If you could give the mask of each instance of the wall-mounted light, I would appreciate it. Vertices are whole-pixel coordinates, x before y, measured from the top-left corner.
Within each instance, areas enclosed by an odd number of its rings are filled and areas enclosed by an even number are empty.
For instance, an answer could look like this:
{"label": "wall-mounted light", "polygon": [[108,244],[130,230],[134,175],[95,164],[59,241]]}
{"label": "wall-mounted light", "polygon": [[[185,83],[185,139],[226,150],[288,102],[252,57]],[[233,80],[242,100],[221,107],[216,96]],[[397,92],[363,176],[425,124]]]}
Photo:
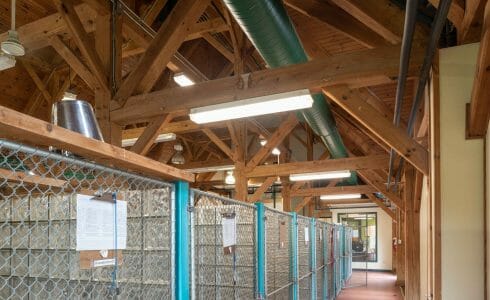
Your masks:
{"label": "wall-mounted light", "polygon": [[295,91],[246,99],[219,104],[196,108],[191,108],[189,116],[192,121],[199,124],[242,118],[288,111],[310,108],[314,102],[308,89]]}
{"label": "wall-mounted light", "polygon": [[322,200],[335,200],[352,199],[359,199],[361,198],[361,194],[339,194],[337,195],[321,195],[320,198]]}
{"label": "wall-mounted light", "polygon": [[293,181],[304,181],[315,180],[334,179],[347,178],[351,176],[351,172],[348,170],[344,170],[340,171],[320,172],[311,173],[293,174],[290,175],[290,180]]}
{"label": "wall-mounted light", "polygon": [[[155,138],[155,143],[158,143],[163,142],[172,141],[176,139],[176,134],[174,133],[164,133],[166,134],[162,134],[158,135],[156,139]],[[138,138],[132,138],[130,139],[123,139],[122,142],[122,147],[127,147],[132,146],[136,143],[137,139]]]}
{"label": "wall-mounted light", "polygon": [[183,73],[177,73],[179,74],[175,74],[173,78],[174,80],[178,85],[182,87],[194,85],[196,83],[188,77]]}

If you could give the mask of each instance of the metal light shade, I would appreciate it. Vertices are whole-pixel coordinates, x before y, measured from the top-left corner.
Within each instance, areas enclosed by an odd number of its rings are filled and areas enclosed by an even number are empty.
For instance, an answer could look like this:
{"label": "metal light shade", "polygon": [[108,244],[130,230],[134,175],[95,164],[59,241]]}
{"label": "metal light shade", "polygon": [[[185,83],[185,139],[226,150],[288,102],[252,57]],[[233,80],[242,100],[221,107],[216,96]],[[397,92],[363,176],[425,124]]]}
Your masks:
{"label": "metal light shade", "polygon": [[103,141],[103,137],[99,127],[92,107],[88,102],[80,100],[63,100],[53,104],[52,113],[52,122],[53,124],[79,133],[87,137],[102,141]]}

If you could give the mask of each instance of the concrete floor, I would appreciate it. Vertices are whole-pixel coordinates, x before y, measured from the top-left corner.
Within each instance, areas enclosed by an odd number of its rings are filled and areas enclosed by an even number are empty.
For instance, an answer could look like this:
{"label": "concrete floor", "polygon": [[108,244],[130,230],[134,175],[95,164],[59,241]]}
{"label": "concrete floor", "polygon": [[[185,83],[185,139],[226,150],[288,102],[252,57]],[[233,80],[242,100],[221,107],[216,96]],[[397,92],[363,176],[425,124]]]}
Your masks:
{"label": "concrete floor", "polygon": [[358,287],[347,288],[343,289],[339,295],[338,300],[362,299],[369,300],[383,300],[387,299],[394,300],[403,300],[400,289],[399,287],[395,286],[396,276],[388,272],[368,272],[367,287],[365,284],[365,272],[359,271],[354,271],[352,276],[347,285],[347,287],[352,286],[356,286]]}

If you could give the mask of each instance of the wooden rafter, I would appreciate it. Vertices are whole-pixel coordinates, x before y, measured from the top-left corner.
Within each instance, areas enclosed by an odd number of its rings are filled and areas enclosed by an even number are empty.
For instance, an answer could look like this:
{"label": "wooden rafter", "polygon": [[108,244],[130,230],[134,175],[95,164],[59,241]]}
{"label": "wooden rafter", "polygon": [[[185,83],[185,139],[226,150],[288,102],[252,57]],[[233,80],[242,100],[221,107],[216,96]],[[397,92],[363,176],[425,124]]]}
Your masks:
{"label": "wooden rafter", "polygon": [[46,86],[43,82],[43,81],[38,75],[30,63],[25,61],[21,61],[24,67],[34,82],[36,86],[39,90],[47,102],[47,103],[51,103],[53,97],[52,96],[46,88]]}
{"label": "wooden rafter", "polygon": [[377,204],[381,209],[391,217],[391,219],[395,221],[396,220],[396,216],[394,211],[387,207],[384,202],[379,199],[374,195],[370,193],[366,193],[368,194],[365,194],[372,202]]}
{"label": "wooden rafter", "polygon": [[291,174],[318,172],[326,171],[347,170],[377,169],[387,164],[389,158],[385,155],[377,155],[373,156],[356,157],[337,159],[314,161],[295,162],[271,165],[263,165],[255,167],[252,171],[246,173],[247,177],[258,177],[281,176],[288,176]]}
{"label": "wooden rafter", "polygon": [[217,147],[231,159],[236,159],[236,155],[235,154],[228,145],[223,142],[211,129],[207,128],[203,128],[202,130]]}
{"label": "wooden rafter", "polygon": [[83,26],[83,24],[76,11],[72,0],[62,0],[64,1],[55,0],[58,11],[66,23],[71,33],[72,38],[75,40],[76,44],[86,61],[93,75],[97,80],[99,89],[108,90],[108,81],[104,67],[98,55],[95,50],[95,48]]}
{"label": "wooden rafter", "polygon": [[[362,81],[375,77],[384,76],[388,77],[397,75],[399,62],[399,47],[388,47],[337,55],[302,64],[267,70],[258,71],[247,75],[222,78],[183,88],[179,87],[167,89],[130,97],[125,107],[113,110],[110,118],[116,122],[124,123],[136,119],[149,118],[161,113],[163,108],[165,112],[182,111],[187,111],[191,108],[228,102],[234,100],[256,97],[308,88],[313,89],[341,84],[362,84]],[[410,74],[415,73],[422,61],[421,52],[413,51],[411,61]],[[240,86],[237,82],[243,82]]]}
{"label": "wooden rafter", "polygon": [[335,87],[330,87],[323,90],[325,94],[377,136],[384,141],[399,154],[425,175],[429,175],[429,159],[427,149],[408,136],[407,133],[400,128],[395,127],[389,119],[383,117],[371,106],[364,101],[358,91],[350,89],[344,86],[339,86]]}
{"label": "wooden rafter", "polygon": [[38,119],[28,116],[6,107],[0,106],[0,128],[3,137],[14,140],[27,141],[30,143],[34,143],[38,146],[53,146],[59,149],[64,149],[73,153],[84,156],[88,159],[104,164],[110,163],[115,167],[131,170],[168,180],[179,179],[194,182],[194,175],[170,166],[160,163],[148,158],[106,143],[93,139],[89,138],[77,133]]}
{"label": "wooden rafter", "polygon": [[173,116],[172,114],[163,115],[158,117],[149,124],[133,146],[132,146],[130,150],[141,155],[146,155],[155,141],[159,134],[160,130],[172,120]]}
{"label": "wooden rafter", "polygon": [[161,66],[167,64],[185,39],[188,32],[189,28],[195,24],[197,20],[209,3],[207,0],[200,1],[196,0],[184,0],[177,3],[151,43],[139,61],[136,67],[126,78],[114,97],[115,100],[123,107],[127,99],[136,91],[143,93],[150,91],[160,76],[163,71]]}
{"label": "wooden rafter", "polygon": [[369,184],[382,193],[386,197],[394,204],[403,211],[405,206],[404,201],[398,195],[393,192],[387,190],[385,185],[386,179],[382,178],[377,173],[370,170],[361,170],[357,172],[360,177],[368,184]]}
{"label": "wooden rafter", "polygon": [[66,44],[62,41],[60,37],[54,35],[49,40],[50,44],[53,48],[84,81],[90,88],[95,89],[97,86],[97,82],[95,78],[90,70]]}
{"label": "wooden rafter", "polygon": [[249,171],[253,170],[256,166],[263,162],[270,154],[273,149],[278,146],[291,131],[295,128],[298,123],[297,117],[293,114],[289,114],[288,118],[283,122],[279,126],[277,130],[272,134],[265,145],[260,148],[254,156],[250,159],[246,165],[246,170]]}
{"label": "wooden rafter", "polygon": [[389,43],[374,31],[357,20],[340,8],[326,1],[308,0],[286,0],[285,4],[308,16],[319,20],[359,42],[367,47],[372,48],[383,46],[387,46]]}
{"label": "wooden rafter", "polygon": [[262,196],[274,183],[277,179],[277,177],[268,177],[254,193],[253,195],[248,198],[248,202],[254,202],[259,201]]}
{"label": "wooden rafter", "polygon": [[484,22],[477,63],[475,77],[473,85],[471,100],[468,110],[467,121],[467,136],[471,138],[479,138],[484,137],[487,131],[490,115],[490,32],[490,1],[485,6]]}
{"label": "wooden rafter", "polygon": [[362,194],[378,192],[379,191],[369,185],[359,185],[357,186],[343,186],[316,188],[308,188],[300,189],[291,193],[292,196],[305,197],[312,197],[324,195],[332,195],[347,194],[358,193]]}

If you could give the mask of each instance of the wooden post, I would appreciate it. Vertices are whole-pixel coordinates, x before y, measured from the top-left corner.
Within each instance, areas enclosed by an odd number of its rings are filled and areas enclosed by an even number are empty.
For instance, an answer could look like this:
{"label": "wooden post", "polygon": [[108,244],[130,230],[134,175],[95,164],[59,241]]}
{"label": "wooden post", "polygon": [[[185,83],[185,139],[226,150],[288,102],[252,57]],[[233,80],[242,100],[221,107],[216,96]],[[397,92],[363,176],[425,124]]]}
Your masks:
{"label": "wooden post", "polygon": [[405,229],[404,231],[405,223],[405,216],[402,210],[398,209],[398,229],[397,240],[398,238],[397,245],[397,264],[396,273],[397,277],[396,284],[398,286],[404,286],[405,284]]}
{"label": "wooden post", "polygon": [[233,127],[235,132],[236,140],[232,146],[234,154],[235,160],[235,169],[234,173],[235,181],[235,199],[243,201],[247,201],[248,191],[248,186],[247,179],[245,171],[246,162],[246,148],[247,144],[246,135],[246,125],[245,121],[237,121]]}
{"label": "wooden post", "polygon": [[416,185],[416,174],[415,170],[412,166],[407,165],[405,173],[405,203],[406,207],[405,212],[405,289],[405,300],[413,300],[420,299],[420,219],[419,208],[415,193]]}
{"label": "wooden post", "polygon": [[287,212],[291,212],[292,211],[291,194],[291,184],[288,179],[287,177],[281,177],[282,189],[283,209],[283,211]]}

